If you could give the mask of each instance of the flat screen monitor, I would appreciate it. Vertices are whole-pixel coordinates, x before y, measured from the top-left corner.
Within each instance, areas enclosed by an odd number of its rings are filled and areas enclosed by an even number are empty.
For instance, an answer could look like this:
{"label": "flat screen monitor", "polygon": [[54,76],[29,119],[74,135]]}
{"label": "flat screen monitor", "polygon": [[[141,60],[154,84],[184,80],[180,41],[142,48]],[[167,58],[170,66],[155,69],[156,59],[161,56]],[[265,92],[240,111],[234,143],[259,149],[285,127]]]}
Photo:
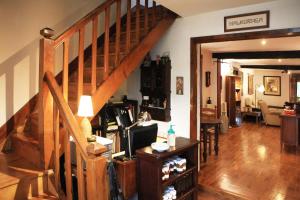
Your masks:
{"label": "flat screen monitor", "polygon": [[[143,148],[147,146],[149,146],[154,142],[156,142],[158,127],[156,123],[148,126],[136,126],[130,129],[130,136],[128,139],[129,143],[130,141],[131,151],[131,155],[135,155],[135,151],[138,149]],[[126,156],[129,156],[129,148],[127,145],[126,152]]]}

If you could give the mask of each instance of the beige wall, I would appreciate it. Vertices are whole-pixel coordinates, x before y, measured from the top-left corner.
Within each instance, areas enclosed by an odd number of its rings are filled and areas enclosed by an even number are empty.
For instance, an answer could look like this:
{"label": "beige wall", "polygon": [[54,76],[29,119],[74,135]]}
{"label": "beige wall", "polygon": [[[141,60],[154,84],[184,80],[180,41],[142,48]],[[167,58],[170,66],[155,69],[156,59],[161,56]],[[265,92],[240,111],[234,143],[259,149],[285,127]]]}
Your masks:
{"label": "beige wall", "polygon": [[[216,78],[217,72],[217,63],[215,62],[213,62],[212,53],[211,51],[205,49],[201,49],[202,59],[203,59],[202,64],[202,105],[205,106],[209,96],[210,98],[211,96],[212,104],[216,105],[217,103],[217,76]],[[211,72],[211,85],[208,87],[206,87],[205,72],[207,72],[207,71]]]}
{"label": "beige wall", "polygon": [[271,96],[257,93],[257,100],[263,99],[268,105],[279,106],[283,106],[285,101],[289,101],[289,74],[285,73],[281,73],[281,70],[255,70],[243,69],[244,73],[244,88],[243,86],[244,92],[244,96],[242,99],[242,105],[244,105],[244,99],[248,97],[249,98],[254,102],[255,102],[255,93],[252,95],[248,95],[248,78],[249,74],[253,74],[254,75],[253,80],[253,86],[259,85],[263,85],[263,77],[266,76],[280,76],[281,78],[281,96]]}
{"label": "beige wall", "polygon": [[[43,27],[49,27],[55,30],[57,35],[65,30],[89,12],[105,1],[103,0],[53,0],[49,1],[43,0],[4,0],[0,2],[0,24],[1,28],[0,35],[0,120],[0,126],[3,124],[38,92],[39,50],[39,41],[40,37],[39,32]],[[78,40],[78,35],[71,39],[70,61],[77,56],[77,46],[75,42]],[[60,71],[61,67],[62,48],[58,48],[56,55],[56,73]],[[91,23],[86,27],[85,42],[85,46],[89,45],[91,38]],[[101,15],[99,22],[99,34],[103,32],[103,15]],[[115,7],[111,7],[111,22],[114,21],[114,15]],[[122,13],[124,13],[126,4],[122,4]]]}

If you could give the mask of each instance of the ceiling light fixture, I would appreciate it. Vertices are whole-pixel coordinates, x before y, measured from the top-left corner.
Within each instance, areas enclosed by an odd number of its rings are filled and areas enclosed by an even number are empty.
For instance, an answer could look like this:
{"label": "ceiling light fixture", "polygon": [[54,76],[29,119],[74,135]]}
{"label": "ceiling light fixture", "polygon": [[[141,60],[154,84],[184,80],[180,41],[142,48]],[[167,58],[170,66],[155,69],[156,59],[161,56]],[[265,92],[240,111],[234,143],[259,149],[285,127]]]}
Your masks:
{"label": "ceiling light fixture", "polygon": [[282,59],[278,59],[278,62],[281,63],[282,61]]}
{"label": "ceiling light fixture", "polygon": [[264,38],[261,42],[262,45],[266,45],[267,42]]}

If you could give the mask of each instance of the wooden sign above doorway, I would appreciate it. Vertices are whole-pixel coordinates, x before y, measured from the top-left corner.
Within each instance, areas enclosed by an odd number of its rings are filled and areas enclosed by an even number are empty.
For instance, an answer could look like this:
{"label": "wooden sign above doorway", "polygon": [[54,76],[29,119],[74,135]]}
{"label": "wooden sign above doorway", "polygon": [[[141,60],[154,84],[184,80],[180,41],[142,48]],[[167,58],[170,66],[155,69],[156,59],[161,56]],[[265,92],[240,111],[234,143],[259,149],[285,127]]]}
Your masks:
{"label": "wooden sign above doorway", "polygon": [[269,28],[270,22],[270,11],[261,11],[259,12],[255,12],[251,13],[228,16],[224,17],[224,32],[238,31],[243,30],[255,29],[264,28]]}

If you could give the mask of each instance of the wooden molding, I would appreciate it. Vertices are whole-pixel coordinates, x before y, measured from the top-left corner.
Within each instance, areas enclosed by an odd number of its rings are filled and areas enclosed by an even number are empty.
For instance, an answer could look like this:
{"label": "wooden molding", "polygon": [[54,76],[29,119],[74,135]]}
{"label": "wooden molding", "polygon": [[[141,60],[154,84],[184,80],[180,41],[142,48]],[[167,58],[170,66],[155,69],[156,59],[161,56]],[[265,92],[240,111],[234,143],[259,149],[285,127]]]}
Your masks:
{"label": "wooden molding", "polygon": [[282,70],[300,70],[300,65],[242,65],[239,67],[243,68],[256,69],[265,69]]}
{"label": "wooden molding", "polygon": [[253,52],[235,52],[217,53],[213,53],[213,58],[222,59],[283,59],[296,58],[300,58],[300,51],[257,51]]}
{"label": "wooden molding", "polygon": [[[295,28],[281,29],[274,30],[260,31],[249,32],[237,33],[217,35],[198,37],[191,37],[190,42],[190,46],[191,50],[190,55],[190,72],[191,76],[190,89],[191,94],[190,97],[190,138],[197,138],[197,90],[193,88],[197,85],[197,79],[199,75],[197,73],[198,69],[197,62],[197,44],[207,43],[218,42],[231,41],[248,40],[253,39],[272,38],[289,37],[293,37],[300,36],[300,27]],[[200,82],[200,97],[202,96],[202,92],[201,81]],[[200,74],[202,70],[202,66],[200,64]],[[200,105],[202,104],[202,100],[200,98]],[[201,47],[200,50],[201,52]]]}

